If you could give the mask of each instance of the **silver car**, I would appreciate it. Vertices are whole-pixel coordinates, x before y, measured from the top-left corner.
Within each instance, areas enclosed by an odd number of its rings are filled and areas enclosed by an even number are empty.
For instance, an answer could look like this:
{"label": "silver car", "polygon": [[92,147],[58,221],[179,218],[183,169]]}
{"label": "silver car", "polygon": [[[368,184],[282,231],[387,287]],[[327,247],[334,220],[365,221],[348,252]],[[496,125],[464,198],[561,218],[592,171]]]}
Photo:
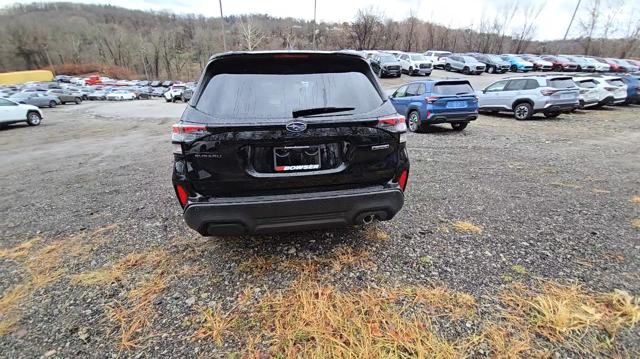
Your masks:
{"label": "silver car", "polygon": [[480,62],[472,56],[464,55],[453,54],[446,58],[445,69],[447,71],[456,71],[461,72],[464,74],[481,74],[486,70],[486,65]]}
{"label": "silver car", "polygon": [[516,120],[528,120],[536,113],[543,113],[545,117],[550,118],[556,117],[561,113],[568,113],[579,107],[579,99],[580,91],[571,77],[567,76],[537,76],[513,77],[497,81],[477,93],[480,112],[490,113],[505,112],[513,112]]}
{"label": "silver car", "polygon": [[45,93],[39,91],[37,92],[23,92],[12,95],[9,99],[13,101],[18,103],[32,105],[40,107],[48,107],[52,108],[57,106],[61,104],[61,100],[56,96]]}

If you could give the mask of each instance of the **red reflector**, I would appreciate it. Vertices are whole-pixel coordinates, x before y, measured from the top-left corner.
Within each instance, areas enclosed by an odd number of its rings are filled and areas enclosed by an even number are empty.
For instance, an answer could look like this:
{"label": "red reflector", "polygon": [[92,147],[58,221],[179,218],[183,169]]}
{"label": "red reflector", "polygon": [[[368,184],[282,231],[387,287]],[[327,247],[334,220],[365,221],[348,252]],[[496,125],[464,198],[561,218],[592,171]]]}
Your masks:
{"label": "red reflector", "polygon": [[191,133],[199,131],[203,131],[206,130],[206,126],[202,125],[188,125],[175,124],[172,128],[172,132],[175,133]]}
{"label": "red reflector", "polygon": [[310,56],[303,54],[277,54],[272,56],[274,57],[272,58],[285,59],[298,59],[307,58]]}
{"label": "red reflector", "polygon": [[436,96],[428,96],[430,97],[426,97],[425,99],[427,102],[428,103],[433,103],[435,102],[440,98]]}
{"label": "red reflector", "polygon": [[178,199],[182,207],[183,207],[187,204],[188,196],[187,192],[186,191],[183,186],[179,185],[176,185],[175,188]]}
{"label": "red reflector", "polygon": [[404,170],[400,175],[399,179],[398,180],[399,186],[401,187],[402,191],[404,191],[406,187],[408,179],[408,170]]}
{"label": "red reflector", "polygon": [[378,122],[379,125],[389,125],[394,126],[403,123],[405,123],[405,118],[402,116],[398,116],[396,117],[379,119]]}

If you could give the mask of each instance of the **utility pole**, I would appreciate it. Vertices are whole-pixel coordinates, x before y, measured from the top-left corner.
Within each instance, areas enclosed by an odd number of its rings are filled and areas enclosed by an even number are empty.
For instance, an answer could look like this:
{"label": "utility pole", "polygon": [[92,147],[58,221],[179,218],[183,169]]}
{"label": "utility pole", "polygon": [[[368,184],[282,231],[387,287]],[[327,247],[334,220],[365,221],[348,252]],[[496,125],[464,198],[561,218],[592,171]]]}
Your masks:
{"label": "utility pole", "polygon": [[571,18],[570,22],[564,35],[563,40],[566,40],[571,27],[577,13],[580,6],[582,0],[578,0],[576,7]]}
{"label": "utility pole", "polygon": [[222,31],[223,45],[224,50],[225,52],[227,51],[226,40],[224,25],[224,21],[222,5],[222,0],[219,0],[220,14],[220,19]]}
{"label": "utility pole", "polygon": [[313,46],[313,49],[316,50],[316,14],[317,4],[317,0],[314,0],[314,11],[313,30],[313,38],[312,42]]}
{"label": "utility pole", "polygon": [[55,68],[54,67],[49,54],[48,49],[48,44],[44,43],[46,44],[42,44],[42,47],[45,53],[50,69],[54,76],[56,76]]}

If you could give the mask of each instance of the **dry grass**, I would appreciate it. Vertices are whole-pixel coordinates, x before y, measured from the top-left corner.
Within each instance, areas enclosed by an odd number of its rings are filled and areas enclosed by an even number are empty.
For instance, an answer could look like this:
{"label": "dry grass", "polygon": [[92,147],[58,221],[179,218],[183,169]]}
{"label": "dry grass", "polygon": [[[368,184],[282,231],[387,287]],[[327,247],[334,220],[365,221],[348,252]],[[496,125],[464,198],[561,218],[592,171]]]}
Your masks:
{"label": "dry grass", "polygon": [[510,358],[531,357],[532,346],[533,344],[529,333],[526,331],[517,330],[508,326],[500,325],[492,323],[486,328],[475,338],[470,338],[466,346],[467,352],[473,351],[483,344],[488,350],[489,358]]}
{"label": "dry grass", "polygon": [[452,225],[455,231],[466,233],[471,233],[478,234],[482,233],[482,228],[469,222],[465,221],[457,221],[452,224]]}
{"label": "dry grass", "polygon": [[88,285],[99,285],[108,284],[121,281],[137,267],[146,266],[160,267],[167,260],[169,256],[167,252],[162,250],[155,250],[145,253],[131,253],[125,256],[112,265],[108,265],[98,270],[77,274],[72,277],[72,281],[79,284]]}
{"label": "dry grass", "polygon": [[636,219],[635,219],[631,221],[632,228],[633,227],[637,229],[640,229],[640,218]]}
{"label": "dry grass", "polygon": [[344,246],[335,250],[328,259],[328,263],[334,272],[338,272],[347,267],[353,267],[357,266],[362,267],[369,267],[374,266],[369,252],[365,250],[354,250],[352,247]]}
{"label": "dry grass", "polygon": [[40,236],[21,243],[14,247],[10,248],[6,248],[0,249],[0,259],[14,259],[23,257],[27,256],[30,250],[37,242],[41,240]]}
{"label": "dry grass", "polygon": [[635,204],[640,204],[640,196],[634,196],[631,198],[631,202]]}
{"label": "dry grass", "polygon": [[234,322],[237,318],[237,316],[231,312],[223,312],[219,305],[214,308],[205,308],[201,310],[199,319],[200,327],[194,335],[195,338],[209,338],[215,342],[217,346],[222,346],[225,336],[233,334],[232,329],[234,326]]}
{"label": "dry grass", "polygon": [[374,226],[368,226],[365,231],[364,234],[366,238],[371,240],[378,241],[386,241],[390,239],[390,235],[385,231],[377,225],[372,225]]}

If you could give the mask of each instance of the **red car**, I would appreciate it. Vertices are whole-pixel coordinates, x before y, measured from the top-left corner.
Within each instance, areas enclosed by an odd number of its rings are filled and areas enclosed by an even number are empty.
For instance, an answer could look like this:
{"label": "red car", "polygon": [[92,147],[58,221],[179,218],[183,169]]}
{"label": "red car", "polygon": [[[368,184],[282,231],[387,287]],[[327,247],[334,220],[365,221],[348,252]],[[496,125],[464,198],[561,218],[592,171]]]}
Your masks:
{"label": "red car", "polygon": [[622,73],[627,72],[627,69],[623,66],[610,59],[597,57],[594,57],[597,61],[605,63],[609,65],[612,72],[620,72]]}
{"label": "red car", "polygon": [[544,55],[540,57],[544,60],[553,63],[553,71],[577,71],[578,64],[566,58],[560,56]]}

